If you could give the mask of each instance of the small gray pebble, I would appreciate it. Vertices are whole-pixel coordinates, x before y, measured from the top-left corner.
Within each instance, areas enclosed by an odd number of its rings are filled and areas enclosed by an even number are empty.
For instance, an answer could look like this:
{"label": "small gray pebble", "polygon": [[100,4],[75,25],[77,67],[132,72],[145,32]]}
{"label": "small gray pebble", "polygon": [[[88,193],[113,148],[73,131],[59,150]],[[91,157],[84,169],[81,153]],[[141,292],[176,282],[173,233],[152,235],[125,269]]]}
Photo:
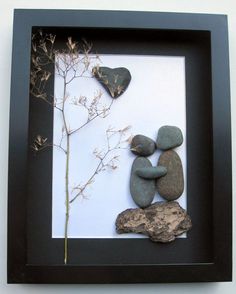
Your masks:
{"label": "small gray pebble", "polygon": [[156,166],[158,167],[148,167],[140,168],[136,170],[136,174],[140,177],[144,178],[145,179],[153,179],[161,177],[165,175],[166,175],[167,171],[166,167],[160,166]]}
{"label": "small gray pebble", "polygon": [[142,156],[147,156],[152,155],[155,151],[156,147],[156,143],[151,139],[150,138],[143,135],[137,135],[133,137],[131,144],[131,150],[135,155]]}
{"label": "small gray pebble", "polygon": [[182,132],[178,127],[174,126],[163,126],[158,130],[157,142],[156,144],[158,149],[165,150],[171,149],[180,146],[183,142],[183,137]]}
{"label": "small gray pebble", "polygon": [[151,163],[147,158],[143,157],[138,157],[134,160],[131,171],[130,184],[130,192],[132,197],[134,201],[139,207],[144,208],[149,206],[152,202],[156,191],[156,187],[155,180],[150,180],[144,179],[140,177],[136,174],[136,170],[141,168],[145,168],[152,167]]}

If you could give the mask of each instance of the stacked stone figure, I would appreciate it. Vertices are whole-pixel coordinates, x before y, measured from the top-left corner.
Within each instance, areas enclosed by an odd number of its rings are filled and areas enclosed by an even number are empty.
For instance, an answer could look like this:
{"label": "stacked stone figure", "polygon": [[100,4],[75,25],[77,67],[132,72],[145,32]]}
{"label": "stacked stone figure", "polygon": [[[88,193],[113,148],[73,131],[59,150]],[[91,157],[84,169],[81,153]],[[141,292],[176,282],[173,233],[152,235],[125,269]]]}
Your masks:
{"label": "stacked stone figure", "polygon": [[[132,165],[130,181],[130,192],[133,199],[139,208],[133,209],[128,209],[119,214],[116,221],[116,229],[118,233],[141,233],[147,235],[153,242],[168,242],[172,241],[179,235],[189,230],[192,226],[190,217],[182,207],[175,200],[181,196],[184,190],[184,180],[182,163],[180,157],[173,149],[179,146],[183,143],[183,136],[181,130],[175,126],[163,126],[159,129],[156,142],[149,138],[143,135],[137,135],[132,139],[131,146],[131,151],[137,156]],[[147,157],[154,153],[158,149],[162,151],[158,161],[157,166],[153,166]],[[156,192],[167,201],[162,201],[152,204]]]}
{"label": "stacked stone figure", "polygon": [[[135,203],[141,208],[146,208],[151,204],[154,198],[156,191],[158,192],[160,196],[169,201],[178,199],[182,195],[184,188],[184,184],[183,169],[181,160],[177,153],[173,149],[179,146],[183,143],[183,136],[181,130],[175,126],[163,126],[158,130],[157,141],[155,142],[146,136],[140,135],[136,135],[131,142],[131,151],[137,156],[133,163],[131,171],[130,188],[131,195]],[[152,166],[151,162],[145,157],[152,155],[157,148],[163,151],[158,160],[157,166]]]}

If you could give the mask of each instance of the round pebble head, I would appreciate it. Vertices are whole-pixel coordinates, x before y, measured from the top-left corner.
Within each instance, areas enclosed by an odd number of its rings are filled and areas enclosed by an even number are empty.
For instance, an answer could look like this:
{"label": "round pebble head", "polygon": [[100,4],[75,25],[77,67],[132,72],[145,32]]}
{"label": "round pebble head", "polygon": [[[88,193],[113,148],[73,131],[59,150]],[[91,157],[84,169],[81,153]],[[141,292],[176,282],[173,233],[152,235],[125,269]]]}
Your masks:
{"label": "round pebble head", "polygon": [[155,152],[156,146],[155,142],[150,138],[146,136],[142,135],[137,135],[133,137],[131,144],[131,149],[130,149],[135,155],[142,156],[149,156],[153,154]]}
{"label": "round pebble head", "polygon": [[179,146],[183,143],[183,137],[182,132],[178,127],[174,126],[163,126],[158,130],[157,142],[156,144],[158,149],[164,150],[168,150]]}

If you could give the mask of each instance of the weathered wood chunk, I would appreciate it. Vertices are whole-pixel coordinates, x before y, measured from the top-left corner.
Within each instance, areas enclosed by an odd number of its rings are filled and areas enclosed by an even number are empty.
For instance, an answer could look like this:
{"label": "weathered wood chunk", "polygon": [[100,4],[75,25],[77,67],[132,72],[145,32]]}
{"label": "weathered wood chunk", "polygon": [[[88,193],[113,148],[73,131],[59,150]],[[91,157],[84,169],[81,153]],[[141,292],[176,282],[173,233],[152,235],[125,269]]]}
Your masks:
{"label": "weathered wood chunk", "polygon": [[118,234],[127,233],[139,233],[147,235],[152,241],[156,242],[160,242],[164,243],[173,241],[178,236],[189,230],[192,226],[190,217],[184,209],[180,206],[178,202],[172,201],[168,202],[157,202],[148,207],[144,209],[137,208],[135,209],[128,209],[119,214],[116,220],[116,230]]}

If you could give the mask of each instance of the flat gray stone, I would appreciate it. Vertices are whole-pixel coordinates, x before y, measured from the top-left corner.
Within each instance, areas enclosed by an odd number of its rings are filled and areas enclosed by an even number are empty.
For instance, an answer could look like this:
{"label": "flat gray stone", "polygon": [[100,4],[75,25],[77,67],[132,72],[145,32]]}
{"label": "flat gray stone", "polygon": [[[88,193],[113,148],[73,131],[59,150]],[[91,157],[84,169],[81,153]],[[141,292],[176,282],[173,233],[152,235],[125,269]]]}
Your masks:
{"label": "flat gray stone", "polygon": [[158,167],[149,167],[139,168],[136,170],[136,174],[140,177],[144,178],[145,179],[155,179],[163,176],[166,175],[167,171],[166,167],[160,166],[156,166]]}
{"label": "flat gray stone", "polygon": [[163,126],[158,130],[157,142],[156,144],[158,149],[164,150],[168,150],[179,146],[183,143],[183,137],[182,132],[178,127],[174,126]]}
{"label": "flat gray stone", "polygon": [[123,67],[118,68],[100,67],[94,67],[92,71],[95,77],[102,85],[110,95],[113,98],[117,98],[123,94],[126,90],[131,80],[131,75],[128,69]]}
{"label": "flat gray stone", "polygon": [[175,200],[179,198],[182,194],[184,190],[184,180],[182,163],[180,158],[176,152],[172,150],[170,150],[163,152],[160,156],[158,162],[158,166],[165,166],[167,169],[167,174],[161,178],[157,179],[157,190],[160,195],[161,196],[165,199],[170,201],[171,200]]}
{"label": "flat gray stone", "polygon": [[148,206],[152,203],[156,190],[155,180],[150,180],[144,179],[140,177],[136,174],[136,170],[140,168],[144,168],[153,166],[152,165],[151,163],[147,158],[143,157],[138,157],[134,160],[131,171],[130,184],[130,192],[132,197],[134,201],[139,207],[143,208]]}
{"label": "flat gray stone", "polygon": [[156,147],[156,143],[153,140],[146,136],[142,135],[139,134],[139,135],[134,136],[131,143],[131,149],[130,149],[135,155],[142,156],[148,156],[152,155],[155,151]]}
{"label": "flat gray stone", "polygon": [[176,201],[165,202],[157,202],[145,209],[135,208],[137,209],[128,209],[119,214],[116,220],[116,230],[118,234],[127,233],[137,233],[147,235],[152,241],[165,243],[173,241],[178,236],[186,232],[192,227],[191,218],[183,208]]}

